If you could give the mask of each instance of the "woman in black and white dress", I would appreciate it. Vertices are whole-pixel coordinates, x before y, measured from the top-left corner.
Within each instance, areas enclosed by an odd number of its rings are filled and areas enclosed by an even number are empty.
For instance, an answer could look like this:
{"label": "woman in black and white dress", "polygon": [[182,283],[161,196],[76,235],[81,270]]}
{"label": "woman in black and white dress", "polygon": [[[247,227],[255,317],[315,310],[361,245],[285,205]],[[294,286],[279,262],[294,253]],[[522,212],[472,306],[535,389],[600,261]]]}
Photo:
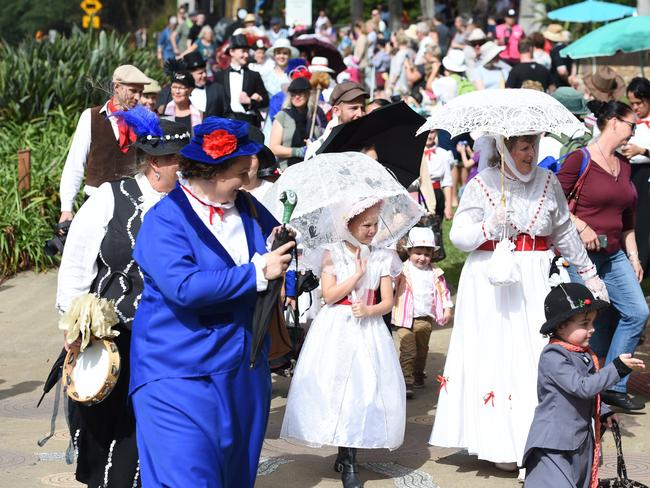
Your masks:
{"label": "woman in black and white dress", "polygon": [[[86,406],[70,401],[68,411],[70,431],[77,460],[76,479],[90,487],[140,487],[138,456],[133,412],[127,403],[129,375],[129,353],[132,321],[143,289],[143,277],[131,255],[144,214],[176,185],[178,162],[178,152],[190,139],[190,133],[183,125],[163,119],[160,123],[161,135],[138,133],[137,148],[141,150],[135,176],[102,184],[82,206],[74,218],[68,234],[59,271],[56,303],[59,311],[65,312],[76,297],[91,292],[114,301],[119,322],[114,328],[121,333],[114,340],[119,350],[121,361],[121,372],[116,386],[106,399],[96,405]],[[79,345],[64,342],[66,350]],[[122,272],[117,279],[110,277],[117,271]]]}

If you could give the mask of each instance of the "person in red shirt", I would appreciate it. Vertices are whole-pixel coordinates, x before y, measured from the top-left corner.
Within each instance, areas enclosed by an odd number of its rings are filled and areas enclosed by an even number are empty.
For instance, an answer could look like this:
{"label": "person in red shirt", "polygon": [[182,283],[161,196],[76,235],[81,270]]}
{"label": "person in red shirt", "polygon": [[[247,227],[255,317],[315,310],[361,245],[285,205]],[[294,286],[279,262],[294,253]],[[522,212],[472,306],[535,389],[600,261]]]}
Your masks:
{"label": "person in red shirt", "polygon": [[500,58],[509,64],[514,65],[518,63],[520,59],[520,55],[518,47],[519,42],[524,36],[524,31],[522,27],[516,23],[516,11],[513,9],[509,9],[505,16],[505,23],[496,26],[496,39],[498,44],[507,48],[500,54]]}
{"label": "person in red shirt", "polygon": [[[640,263],[635,235],[635,222],[637,194],[631,180],[631,164],[617,150],[629,141],[636,129],[636,117],[631,107],[624,103],[616,101],[605,102],[591,101],[589,107],[597,117],[597,125],[602,134],[587,147],[591,160],[577,197],[571,197],[580,175],[582,154],[579,150],[568,156],[557,175],[565,194],[575,205],[572,218],[591,260],[596,266],[598,274],[605,282],[613,308],[619,313],[616,317],[608,313],[601,314],[596,321],[596,330],[590,341],[591,346],[599,357],[606,357],[606,363],[610,363],[621,354],[634,353],[649,315],[649,310],[639,283],[643,277],[643,270]],[[605,403],[628,410],[642,410],[645,404],[627,395],[627,378],[618,382],[610,389],[602,393],[602,399]],[[582,282],[577,273],[570,268],[572,282]]]}

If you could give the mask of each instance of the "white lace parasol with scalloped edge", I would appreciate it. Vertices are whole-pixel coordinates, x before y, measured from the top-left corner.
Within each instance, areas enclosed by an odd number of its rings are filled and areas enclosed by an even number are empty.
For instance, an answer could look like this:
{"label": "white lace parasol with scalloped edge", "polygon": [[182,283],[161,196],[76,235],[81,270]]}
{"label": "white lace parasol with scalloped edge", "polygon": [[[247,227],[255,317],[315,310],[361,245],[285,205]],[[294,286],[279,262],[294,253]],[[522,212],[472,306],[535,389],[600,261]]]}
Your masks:
{"label": "white lace parasol with scalloped edge", "polygon": [[[297,194],[297,202],[289,224],[300,233],[301,243],[305,250],[303,264],[310,263],[310,269],[315,270],[320,266],[321,260],[315,257],[324,245],[340,242],[349,238],[347,224],[352,217],[377,202],[382,201],[378,228],[372,242],[372,246],[383,247],[392,245],[415,225],[423,214],[423,209],[409,194],[405,188],[378,162],[363,154],[356,152],[319,154],[312,159],[288,167],[265,195],[261,203],[279,220],[283,213],[283,206],[279,199],[282,192],[290,190]],[[311,259],[306,258],[311,253]]]}
{"label": "white lace parasol with scalloped edge", "polygon": [[584,132],[585,127],[569,110],[551,96],[543,92],[527,89],[488,89],[476,91],[456,97],[446,104],[436,108],[425,124],[418,129],[417,134],[434,129],[446,130],[454,137],[464,133],[473,132],[509,137],[526,134],[551,133],[557,135],[564,134],[571,136]]}

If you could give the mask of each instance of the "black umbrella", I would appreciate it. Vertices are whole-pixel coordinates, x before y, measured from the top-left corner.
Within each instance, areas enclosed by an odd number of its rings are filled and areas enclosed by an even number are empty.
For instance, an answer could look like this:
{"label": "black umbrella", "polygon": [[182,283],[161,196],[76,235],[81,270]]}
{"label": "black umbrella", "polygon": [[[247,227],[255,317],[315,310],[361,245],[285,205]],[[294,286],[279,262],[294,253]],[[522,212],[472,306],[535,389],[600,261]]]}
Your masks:
{"label": "black umbrella", "polygon": [[[278,308],[280,304],[280,296],[283,284],[283,279],[279,278],[278,279],[270,280],[266,290],[258,293],[252,321],[253,334],[252,341],[250,361],[250,368],[254,366],[263,342],[269,329],[272,319],[274,319],[278,327],[282,326],[279,322],[282,318],[282,313]],[[295,239],[289,232],[284,224],[288,223],[292,212],[296,204],[296,195],[292,192],[284,192],[279,196],[284,205],[284,214],[282,219],[283,225],[281,230],[277,234],[272,245],[272,251],[291,241],[295,241]],[[280,331],[279,337],[283,336],[282,331]]]}
{"label": "black umbrella", "polygon": [[415,112],[405,102],[398,102],[375,110],[369,114],[358,119],[335,127],[319,149],[317,153],[333,153],[349,151],[359,151],[368,147],[373,147],[377,154],[378,162],[388,169],[405,188],[409,187],[411,183],[419,177],[422,157],[427,138],[426,132],[416,137],[416,131],[426,122],[425,118]]}
{"label": "black umbrella", "polygon": [[327,58],[328,62],[328,66],[338,74],[346,69],[346,67],[341,54],[335,45],[327,40],[312,34],[304,34],[293,40],[292,44],[300,50],[308,53],[310,61],[315,56],[319,56]]}

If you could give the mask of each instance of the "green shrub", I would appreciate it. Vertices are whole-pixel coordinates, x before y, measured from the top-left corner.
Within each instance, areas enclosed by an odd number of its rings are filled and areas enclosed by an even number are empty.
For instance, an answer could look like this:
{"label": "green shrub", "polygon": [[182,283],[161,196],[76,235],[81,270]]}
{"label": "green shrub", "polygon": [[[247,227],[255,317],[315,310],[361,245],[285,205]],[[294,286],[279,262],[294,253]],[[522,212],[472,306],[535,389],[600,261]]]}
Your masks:
{"label": "green shrub", "polygon": [[[120,64],[134,64],[150,76],[162,82],[164,78],[153,50],[136,50],[131,46],[129,36],[103,32],[77,33],[68,38],[60,38],[54,44],[27,39],[17,47],[0,45],[0,279],[31,267],[40,270],[55,264],[56,260],[44,255],[44,242],[51,237],[59,216],[59,180],[78,118],[84,108],[102,103],[108,98],[111,73]],[[27,192],[18,190],[17,164],[18,160],[17,151],[26,148],[32,149],[31,189]]]}
{"label": "green shrub", "polygon": [[55,43],[43,42],[27,39],[17,47],[0,43],[0,118],[21,122],[45,115],[57,107],[62,107],[66,113],[74,114],[86,107],[99,104],[105,100],[110,89],[110,80],[113,70],[121,64],[132,64],[162,83],[164,77],[153,50],[136,50],[130,46],[130,36],[102,32],[77,33],[68,38],[60,38]]}
{"label": "green shrub", "polygon": [[[44,254],[44,246],[46,240],[52,237],[53,227],[58,220],[59,212],[59,202],[58,191],[60,177],[70,140],[79,116],[69,116],[60,108],[50,112],[49,116],[38,118],[26,123],[0,121],[0,210],[0,278],[11,275],[18,271],[33,268],[40,270],[56,262]],[[18,191],[17,156],[18,149],[31,149],[31,187],[29,191]]]}

